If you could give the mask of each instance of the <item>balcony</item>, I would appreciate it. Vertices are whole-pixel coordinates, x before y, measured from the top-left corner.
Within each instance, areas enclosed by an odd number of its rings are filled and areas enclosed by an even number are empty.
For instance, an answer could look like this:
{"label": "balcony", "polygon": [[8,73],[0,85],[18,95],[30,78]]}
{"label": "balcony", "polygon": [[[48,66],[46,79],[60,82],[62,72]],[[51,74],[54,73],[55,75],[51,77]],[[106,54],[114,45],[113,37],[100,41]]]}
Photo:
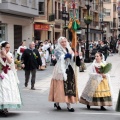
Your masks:
{"label": "balcony", "polygon": [[49,14],[49,21],[54,21],[55,19],[55,14],[51,14],[50,16]]}
{"label": "balcony", "polygon": [[12,14],[19,15],[23,16],[32,17],[38,16],[38,11],[37,0],[36,2],[33,0],[32,0],[28,2],[26,1],[28,0],[18,0],[20,1],[16,0],[1,0],[0,5],[0,12],[2,12]]}

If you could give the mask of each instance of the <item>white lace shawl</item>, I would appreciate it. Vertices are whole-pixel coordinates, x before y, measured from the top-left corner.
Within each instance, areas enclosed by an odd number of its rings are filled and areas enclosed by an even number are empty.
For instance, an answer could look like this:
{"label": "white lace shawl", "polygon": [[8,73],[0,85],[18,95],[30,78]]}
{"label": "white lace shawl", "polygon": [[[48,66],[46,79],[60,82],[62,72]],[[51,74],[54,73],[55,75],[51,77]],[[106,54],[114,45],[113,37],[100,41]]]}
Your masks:
{"label": "white lace shawl", "polygon": [[57,59],[57,63],[54,68],[53,73],[53,77],[52,78],[56,80],[62,80],[66,81],[67,79],[66,68],[67,70],[69,63],[72,67],[73,65],[73,56],[74,56],[72,53],[72,59],[67,58],[66,60],[64,59],[65,55],[67,52],[68,51],[64,51],[61,49],[56,49],[55,51],[55,55]]}
{"label": "white lace shawl", "polygon": [[[12,53],[9,52],[6,54],[12,58],[12,62],[13,63],[9,64],[6,59],[5,63],[1,57],[0,58],[0,63],[4,66],[8,65],[13,72],[15,76],[16,82],[19,83],[19,81],[15,67],[14,60]],[[2,74],[4,73],[0,73]],[[4,76],[5,75],[3,75],[3,76]]]}
{"label": "white lace shawl", "polygon": [[67,79],[66,68],[67,70],[69,63],[72,67],[73,65],[73,58],[74,54],[72,54],[72,59],[67,58],[66,61],[64,58],[66,53],[67,53],[66,49],[63,48],[60,43],[61,43],[62,40],[66,40],[66,45],[67,43],[66,47],[68,50],[68,52],[72,51],[72,50],[66,38],[62,36],[60,38],[59,36],[58,43],[58,44],[55,50],[55,55],[57,59],[57,63],[54,68],[53,73],[53,79],[58,80],[65,80],[66,82]]}
{"label": "white lace shawl", "polygon": [[[89,76],[90,74],[89,79],[85,87],[81,96],[81,97],[85,99],[86,101],[91,102],[93,101],[93,96],[98,86],[102,80],[103,80],[102,75],[98,74],[95,69],[95,65],[96,66],[101,64],[96,64],[96,62],[94,61],[91,66],[90,69],[89,73],[90,72]],[[109,74],[106,74],[106,75],[110,88],[111,91],[110,78]],[[106,64],[105,60],[104,62],[101,63]]]}

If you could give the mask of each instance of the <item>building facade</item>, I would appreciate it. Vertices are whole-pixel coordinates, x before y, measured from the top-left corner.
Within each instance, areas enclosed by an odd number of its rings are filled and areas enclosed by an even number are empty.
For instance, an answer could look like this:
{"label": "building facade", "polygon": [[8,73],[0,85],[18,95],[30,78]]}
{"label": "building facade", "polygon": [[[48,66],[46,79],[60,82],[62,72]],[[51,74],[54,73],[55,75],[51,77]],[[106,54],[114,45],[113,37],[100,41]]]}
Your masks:
{"label": "building facade", "polygon": [[26,41],[27,46],[29,42],[33,40],[33,25],[34,17],[38,15],[38,0],[0,0],[0,41],[1,41],[5,40],[9,42],[11,46],[11,50],[13,53],[15,49],[17,49],[20,44],[23,40],[27,40]]}
{"label": "building facade", "polygon": [[[89,41],[94,41],[92,40],[96,41],[101,39],[101,35],[100,22],[99,16],[100,12],[99,4],[99,0],[94,0],[88,5],[90,5],[89,14],[92,18],[92,22],[89,26],[90,30],[89,28]],[[87,40],[86,39],[86,33],[85,35],[86,31],[86,25],[84,21],[84,18],[87,14],[86,1],[80,0],[79,1],[79,19],[81,23],[81,39]]]}
{"label": "building facade", "polygon": [[62,26],[63,20],[61,18],[61,0],[39,0],[39,16],[37,17],[35,17],[34,22],[34,39],[37,40],[41,40],[43,41],[47,39],[48,41],[48,39],[52,41],[53,43],[53,40],[57,39],[60,35],[61,36],[63,31]]}
{"label": "building facade", "polygon": [[117,5],[118,1],[116,0],[104,0],[103,3],[104,17],[103,16],[104,26],[105,31],[104,36],[107,37],[105,38],[110,40],[113,39],[117,39],[118,37],[118,20]]}

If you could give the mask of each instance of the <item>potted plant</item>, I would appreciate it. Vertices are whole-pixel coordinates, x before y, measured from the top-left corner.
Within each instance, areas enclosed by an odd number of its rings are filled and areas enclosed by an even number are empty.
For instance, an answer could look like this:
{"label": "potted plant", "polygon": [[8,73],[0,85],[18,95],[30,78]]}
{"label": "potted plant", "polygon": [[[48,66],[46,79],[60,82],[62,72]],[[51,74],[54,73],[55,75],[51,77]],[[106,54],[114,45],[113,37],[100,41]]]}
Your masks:
{"label": "potted plant", "polygon": [[86,24],[90,24],[92,21],[92,16],[86,16],[84,17],[84,21]]}

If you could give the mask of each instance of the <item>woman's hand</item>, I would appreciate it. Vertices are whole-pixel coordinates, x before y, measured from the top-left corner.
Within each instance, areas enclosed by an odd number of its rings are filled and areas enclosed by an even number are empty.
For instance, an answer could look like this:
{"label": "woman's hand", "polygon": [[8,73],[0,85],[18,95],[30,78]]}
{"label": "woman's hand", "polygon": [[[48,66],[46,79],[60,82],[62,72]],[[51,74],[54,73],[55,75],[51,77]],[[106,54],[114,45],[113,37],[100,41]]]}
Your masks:
{"label": "woman's hand", "polygon": [[25,68],[25,64],[22,64],[21,67],[24,68]]}
{"label": "woman's hand", "polygon": [[74,54],[74,53],[71,49],[69,52],[70,54]]}
{"label": "woman's hand", "polygon": [[106,75],[105,74],[101,74],[103,78],[106,78]]}
{"label": "woman's hand", "polygon": [[1,53],[1,55],[6,56],[6,52],[5,48],[2,48]]}

